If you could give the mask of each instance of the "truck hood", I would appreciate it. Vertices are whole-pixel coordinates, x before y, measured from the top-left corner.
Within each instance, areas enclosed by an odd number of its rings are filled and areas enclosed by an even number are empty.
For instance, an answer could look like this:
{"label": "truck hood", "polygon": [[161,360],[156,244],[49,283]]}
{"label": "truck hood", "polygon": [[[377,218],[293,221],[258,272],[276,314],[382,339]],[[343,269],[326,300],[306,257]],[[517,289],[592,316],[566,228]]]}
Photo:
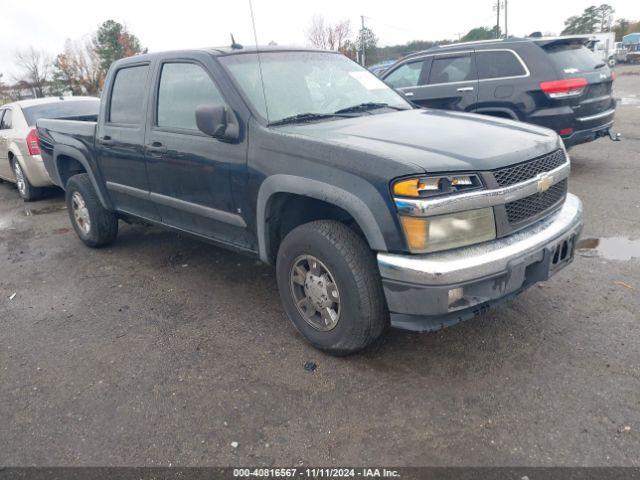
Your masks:
{"label": "truck hood", "polygon": [[555,132],[541,127],[505,119],[474,114],[437,110],[416,109],[382,114],[363,115],[352,118],[280,127],[286,133],[304,136],[322,142],[339,145],[405,164],[410,164],[426,172],[477,170],[490,170],[520,162],[546,154],[560,147],[562,142]]}

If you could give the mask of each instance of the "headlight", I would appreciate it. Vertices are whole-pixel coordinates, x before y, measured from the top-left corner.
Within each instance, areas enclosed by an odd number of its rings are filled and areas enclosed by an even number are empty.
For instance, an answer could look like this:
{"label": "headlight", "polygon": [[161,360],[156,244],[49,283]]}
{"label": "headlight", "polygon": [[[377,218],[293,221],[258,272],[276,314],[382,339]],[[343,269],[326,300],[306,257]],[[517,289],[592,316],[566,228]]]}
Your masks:
{"label": "headlight", "polygon": [[410,250],[414,253],[425,253],[456,248],[495,239],[496,235],[495,221],[493,207],[485,208],[431,217],[424,217],[402,216],[400,218]]}
{"label": "headlight", "polygon": [[462,174],[458,175],[450,175],[408,178],[395,181],[392,186],[393,194],[397,196],[412,197],[429,197],[464,192],[482,188],[482,183],[478,175],[472,174]]}

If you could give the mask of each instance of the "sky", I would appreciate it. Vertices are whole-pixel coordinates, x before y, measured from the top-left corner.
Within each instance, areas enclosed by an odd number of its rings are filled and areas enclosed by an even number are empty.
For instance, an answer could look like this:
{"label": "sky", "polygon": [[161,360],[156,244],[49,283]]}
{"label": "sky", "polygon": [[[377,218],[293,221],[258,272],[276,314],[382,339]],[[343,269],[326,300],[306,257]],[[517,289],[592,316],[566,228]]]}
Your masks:
{"label": "sky", "polygon": [[[89,37],[101,22],[110,18],[125,24],[150,51],[155,51],[225,45],[230,44],[229,34],[233,33],[237,43],[255,45],[248,0],[173,1],[119,0],[32,0],[26,1],[0,0],[0,73],[4,73],[4,81],[10,81],[17,73],[14,61],[16,51],[30,46],[49,52],[53,57],[62,50],[66,39],[78,40]],[[456,39],[475,26],[495,26],[495,0],[402,0],[394,2],[373,0],[253,0],[258,42],[264,44],[274,41],[281,45],[307,46],[305,33],[313,16],[320,13],[328,22],[349,19],[354,33],[360,28],[361,15],[365,15],[365,24],[375,32],[381,46],[405,43],[412,40]],[[579,14],[587,7],[605,0],[508,0],[509,34],[523,36],[535,31],[559,34],[567,17]],[[614,16],[640,20],[640,2],[636,0],[608,0],[615,10]]]}

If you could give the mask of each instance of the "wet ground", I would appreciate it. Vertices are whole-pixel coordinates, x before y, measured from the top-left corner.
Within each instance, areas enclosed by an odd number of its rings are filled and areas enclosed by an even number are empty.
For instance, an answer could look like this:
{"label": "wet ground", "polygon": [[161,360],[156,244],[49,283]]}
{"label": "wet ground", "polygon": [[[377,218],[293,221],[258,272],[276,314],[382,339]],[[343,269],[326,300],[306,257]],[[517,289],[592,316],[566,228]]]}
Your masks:
{"label": "wet ground", "polygon": [[[24,205],[8,183],[0,186],[0,465],[367,465],[640,465],[640,260],[636,254],[640,230],[640,107],[630,103],[619,106],[616,128],[625,139],[617,144],[605,139],[572,149],[573,171],[569,189],[583,199],[587,213],[584,240],[573,264],[549,281],[531,289],[509,305],[470,322],[436,333],[422,335],[393,331],[379,344],[362,355],[339,359],[323,355],[305,344],[286,320],[279,303],[272,269],[242,256],[156,229],[123,224],[116,245],[95,251],[82,246],[69,226],[62,196],[54,193],[43,201]],[[632,98],[640,92],[640,67],[621,67],[615,89],[619,98]]]}

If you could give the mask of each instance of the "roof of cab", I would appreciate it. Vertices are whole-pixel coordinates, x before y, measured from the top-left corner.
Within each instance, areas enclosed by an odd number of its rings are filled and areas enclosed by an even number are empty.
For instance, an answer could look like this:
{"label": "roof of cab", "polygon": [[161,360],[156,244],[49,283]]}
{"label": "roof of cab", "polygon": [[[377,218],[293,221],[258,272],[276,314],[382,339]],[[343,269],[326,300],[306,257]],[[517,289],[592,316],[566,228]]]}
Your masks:
{"label": "roof of cab", "polygon": [[339,54],[339,52],[328,50],[317,49],[305,47],[295,47],[271,45],[263,46],[258,46],[253,45],[249,46],[243,46],[240,48],[232,48],[231,46],[219,47],[213,47],[186,49],[171,51],[162,51],[137,55],[118,60],[118,65],[148,61],[158,56],[163,56],[169,54],[176,54],[187,55],[190,53],[201,52],[208,53],[216,57],[234,55],[257,53],[282,52],[309,52],[330,53]]}

